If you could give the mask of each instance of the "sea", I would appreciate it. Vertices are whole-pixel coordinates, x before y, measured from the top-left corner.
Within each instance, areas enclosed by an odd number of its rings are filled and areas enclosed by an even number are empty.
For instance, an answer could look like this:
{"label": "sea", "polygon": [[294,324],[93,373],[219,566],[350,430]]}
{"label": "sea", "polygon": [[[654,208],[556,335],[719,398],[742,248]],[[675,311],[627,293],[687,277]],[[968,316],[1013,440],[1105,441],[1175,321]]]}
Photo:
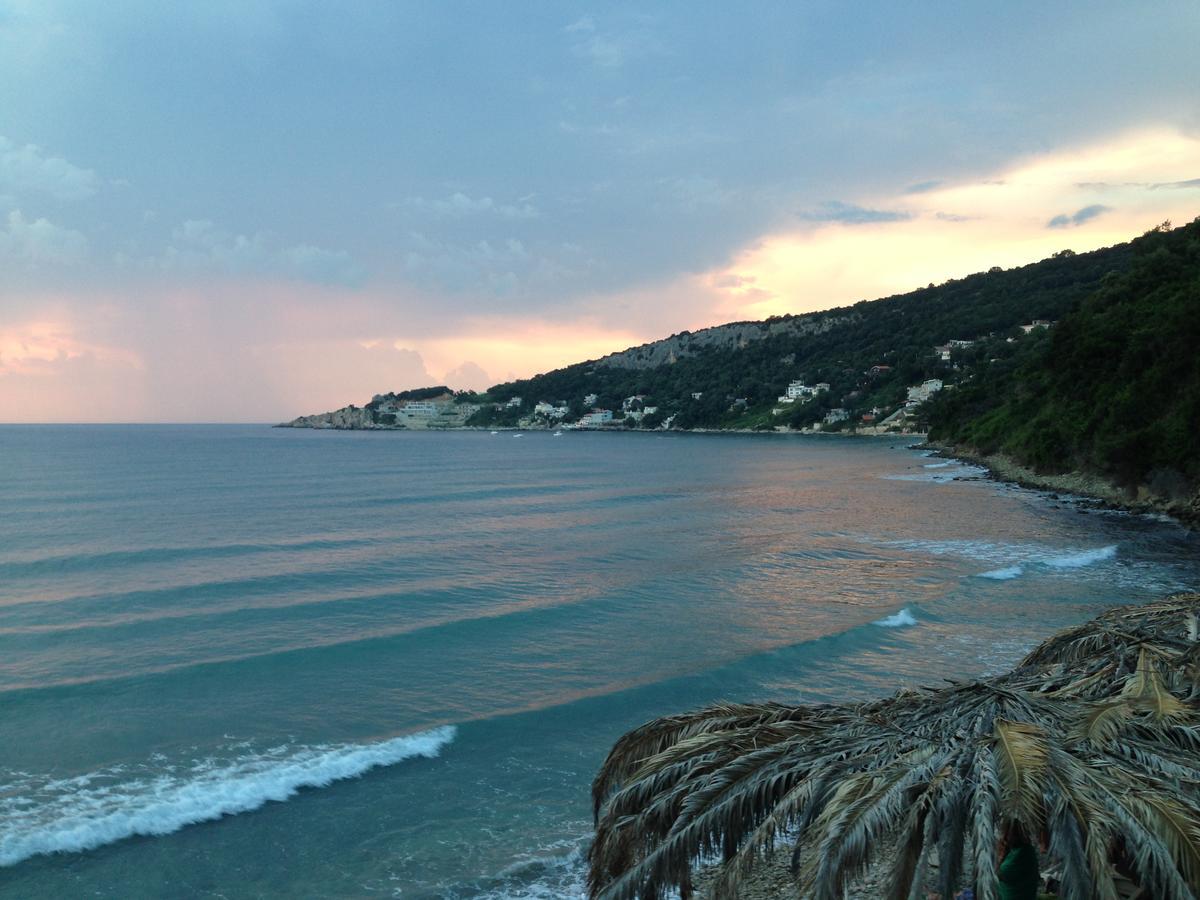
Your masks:
{"label": "sea", "polygon": [[22,898],[269,897],[580,898],[592,817],[589,784],[614,740],[645,720],[724,700],[841,701],[1004,671],[1048,634],[1109,608],[1200,586],[1198,536],[1169,520],[1094,509],[1073,499],[997,484],[978,469],[907,446],[906,439],[647,433],[328,432],[241,426],[0,426],[0,896]]}

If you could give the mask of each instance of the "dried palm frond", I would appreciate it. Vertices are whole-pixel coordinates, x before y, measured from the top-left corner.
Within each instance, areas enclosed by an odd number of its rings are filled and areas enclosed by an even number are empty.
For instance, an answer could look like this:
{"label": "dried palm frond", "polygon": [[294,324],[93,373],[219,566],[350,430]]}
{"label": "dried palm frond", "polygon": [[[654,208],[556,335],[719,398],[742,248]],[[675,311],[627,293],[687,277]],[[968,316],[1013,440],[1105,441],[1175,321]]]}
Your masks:
{"label": "dried palm frond", "polygon": [[1200,652],[1193,642],[1200,595],[1180,595],[1142,607],[1120,607],[1053,637],[1027,656],[1017,669],[995,679],[902,693],[870,703],[805,707],[774,704],[727,704],[647,723],[618,740],[592,786],[597,826],[589,857],[591,895],[608,899],[657,897],[673,887],[689,897],[694,869],[704,861],[722,861],[709,892],[715,897],[736,897],[749,872],[781,845],[790,845],[798,891],[803,897],[834,898],[872,866],[887,866],[889,898],[919,896],[935,852],[942,895],[952,896],[969,860],[979,898],[996,896],[997,837],[1008,820],[1048,837],[1050,853],[1062,867],[1062,895],[1068,898],[1117,897],[1113,855],[1121,852],[1141,885],[1165,900],[1193,897],[1200,889],[1200,725],[1196,700]]}

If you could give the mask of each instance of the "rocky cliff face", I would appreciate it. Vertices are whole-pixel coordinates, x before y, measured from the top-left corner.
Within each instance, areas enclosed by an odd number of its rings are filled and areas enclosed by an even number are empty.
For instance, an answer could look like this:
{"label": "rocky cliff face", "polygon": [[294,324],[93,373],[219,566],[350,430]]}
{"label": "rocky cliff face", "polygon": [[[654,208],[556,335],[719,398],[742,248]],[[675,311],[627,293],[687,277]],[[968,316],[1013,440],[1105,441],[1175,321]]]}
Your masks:
{"label": "rocky cliff face", "polygon": [[646,344],[602,357],[594,364],[629,369],[648,369],[671,363],[709,348],[733,350],[745,348],[750,342],[780,335],[806,336],[823,334],[834,328],[857,320],[858,316],[852,313],[841,316],[805,316],[785,317],[758,322],[740,322],[704,329],[694,332],[682,332],[662,340]]}
{"label": "rocky cliff face", "polygon": [[331,412],[299,417],[287,423],[282,423],[277,427],[308,428],[359,429],[377,427],[371,410],[354,406],[349,406]]}

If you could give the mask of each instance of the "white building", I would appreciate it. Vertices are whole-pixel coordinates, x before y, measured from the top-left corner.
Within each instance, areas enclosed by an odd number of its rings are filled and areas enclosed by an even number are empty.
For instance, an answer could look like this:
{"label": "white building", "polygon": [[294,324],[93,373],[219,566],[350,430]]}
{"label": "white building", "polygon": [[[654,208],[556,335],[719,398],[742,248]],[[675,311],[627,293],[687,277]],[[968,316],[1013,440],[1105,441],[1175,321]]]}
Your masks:
{"label": "white building", "polygon": [[595,393],[589,393],[583,397],[583,406],[593,406],[597,403],[598,397]]}
{"label": "white building", "polygon": [[843,408],[837,408],[829,411],[825,416],[823,420],[824,424],[833,424],[839,422],[845,421],[849,419],[849,414],[847,410]]}
{"label": "white building", "polygon": [[580,420],[579,425],[584,427],[593,426],[601,426],[612,422],[613,418],[613,414],[611,410],[603,409],[594,409],[589,413],[584,415]]}
{"label": "white building", "polygon": [[1050,328],[1054,323],[1047,320],[1034,319],[1031,323],[1019,326],[1026,335],[1036,329]]}
{"label": "white building", "polygon": [[812,386],[807,385],[798,380],[790,383],[787,388],[785,395],[779,397],[778,401],[782,403],[791,403],[799,399],[814,397],[819,393],[826,392],[830,389],[830,384],[822,382]]}
{"label": "white building", "polygon": [[703,392],[692,392],[690,397],[694,400],[699,400],[703,397]]}
{"label": "white building", "polygon": [[408,401],[399,409],[399,413],[407,417],[414,418],[427,418],[439,415],[443,406],[432,401],[424,400],[426,401]]}
{"label": "white building", "polygon": [[544,416],[551,419],[561,419],[567,415],[568,410],[565,405],[554,405],[544,401],[539,401],[534,407],[534,414]]}
{"label": "white building", "polygon": [[907,396],[906,407],[912,407],[917,406],[925,402],[937,392],[943,389],[943,382],[939,379],[928,379],[920,385],[907,388]]}
{"label": "white building", "polygon": [[516,395],[507,402],[506,406],[510,408],[516,407],[520,407],[522,404],[522,397]]}

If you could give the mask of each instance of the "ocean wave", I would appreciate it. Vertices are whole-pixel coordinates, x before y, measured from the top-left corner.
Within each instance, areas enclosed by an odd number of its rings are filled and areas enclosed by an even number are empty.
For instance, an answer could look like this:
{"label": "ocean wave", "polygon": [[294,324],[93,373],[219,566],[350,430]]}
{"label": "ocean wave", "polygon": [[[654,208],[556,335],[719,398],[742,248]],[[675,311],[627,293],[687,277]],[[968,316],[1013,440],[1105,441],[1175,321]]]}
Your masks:
{"label": "ocean wave", "polygon": [[376,743],[289,747],[285,745],[223,761],[207,760],[184,767],[164,766],[160,760],[144,777],[128,779],[129,767],[116,767],[67,779],[35,779],[12,772],[0,798],[0,866],[10,866],[36,855],[84,851],[137,835],[159,837],[189,825],[254,810],[269,802],[287,800],[303,788],[323,787],[338,781],[357,777],[374,768],[388,766],[416,757],[434,758],[455,738],[455,726],[441,727]]}
{"label": "ocean wave", "polygon": [[871,624],[883,627],[891,628],[917,625],[917,620],[908,608],[903,608],[899,612],[876,621]]}
{"label": "ocean wave", "polygon": [[501,872],[495,883],[481,893],[471,892],[481,900],[584,900],[588,896],[586,864],[584,854],[584,840],[561,842],[573,845],[568,854],[535,855],[514,863]]}
{"label": "ocean wave", "polygon": [[997,580],[1008,580],[1024,574],[1031,568],[1053,571],[1079,569],[1098,563],[1114,559],[1118,553],[1118,545],[1113,544],[1098,548],[1062,550],[1036,544],[1021,544],[968,540],[903,540],[885,542],[884,545],[937,556],[953,556],[993,564],[996,568],[980,573],[975,576]]}
{"label": "ocean wave", "polygon": [[1085,567],[1093,563],[1114,558],[1117,552],[1117,545],[1110,545],[1098,549],[1082,551],[1046,559],[1041,562],[1048,567],[1060,569],[1073,569]]}
{"label": "ocean wave", "polygon": [[921,467],[926,470],[935,470],[918,473],[886,474],[877,476],[883,480],[913,482],[934,483],[940,484],[965,479],[975,479],[987,474],[987,469],[977,466],[949,461],[943,463],[925,464]]}
{"label": "ocean wave", "polygon": [[1011,566],[980,573],[977,577],[995,580],[1009,580],[1014,579],[1022,575],[1024,572],[1023,566],[1018,565]]}

